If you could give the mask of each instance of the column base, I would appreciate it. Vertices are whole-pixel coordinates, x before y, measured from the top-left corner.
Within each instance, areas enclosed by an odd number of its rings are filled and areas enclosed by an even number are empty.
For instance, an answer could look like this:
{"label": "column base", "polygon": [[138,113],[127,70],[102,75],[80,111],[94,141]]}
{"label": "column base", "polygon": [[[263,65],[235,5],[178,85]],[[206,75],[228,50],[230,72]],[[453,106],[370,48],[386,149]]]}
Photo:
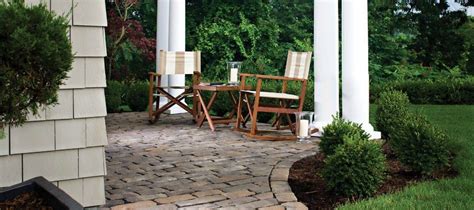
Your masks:
{"label": "column base", "polygon": [[[160,99],[159,108],[163,107],[163,106],[169,102],[167,99]],[[155,108],[156,106],[156,101],[154,104]]]}
{"label": "column base", "polygon": [[313,122],[313,128],[317,128],[319,131],[315,133],[314,132],[311,136],[317,137],[321,137],[322,135],[323,127],[324,127],[332,122]]}
{"label": "column base", "polygon": [[371,138],[372,140],[381,139],[381,132],[379,131],[371,131],[373,132],[369,133],[371,136]]}
{"label": "column base", "polygon": [[[374,130],[373,126],[367,123],[368,124],[363,124],[362,128],[370,135],[370,139],[373,140],[377,139],[381,139],[381,132],[377,131],[374,131]],[[323,133],[323,128],[327,125],[331,123],[332,122],[314,122],[313,125],[313,127],[317,128],[319,131],[315,133],[312,134],[312,136],[317,137],[321,137]]]}
{"label": "column base", "polygon": [[[174,106],[165,111],[164,112],[164,113],[171,114],[177,114],[186,113],[188,112],[180,107],[181,106],[174,105]],[[159,109],[160,108],[168,102],[167,100],[165,101],[160,101],[160,105]],[[156,102],[155,104],[154,102],[153,106],[156,110]],[[182,102],[185,104],[187,103]]]}
{"label": "column base", "polygon": [[373,140],[377,139],[381,139],[381,132],[377,131],[374,130],[373,126],[369,123],[362,123],[362,128],[370,135],[370,139]]}
{"label": "column base", "polygon": [[[169,109],[171,115],[172,114],[177,114],[188,113],[187,111],[183,109],[179,106],[177,105],[175,105]],[[186,104],[185,102],[184,104]]]}

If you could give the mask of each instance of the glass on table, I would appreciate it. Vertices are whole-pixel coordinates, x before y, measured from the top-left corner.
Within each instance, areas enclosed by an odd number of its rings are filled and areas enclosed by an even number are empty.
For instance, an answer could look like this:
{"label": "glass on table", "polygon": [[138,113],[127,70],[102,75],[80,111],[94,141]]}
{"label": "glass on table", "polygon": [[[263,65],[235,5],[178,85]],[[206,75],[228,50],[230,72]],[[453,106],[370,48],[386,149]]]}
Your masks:
{"label": "glass on table", "polygon": [[231,85],[238,85],[239,83],[239,76],[242,63],[243,62],[233,61],[232,62],[228,62],[227,66],[228,72],[228,84]]}

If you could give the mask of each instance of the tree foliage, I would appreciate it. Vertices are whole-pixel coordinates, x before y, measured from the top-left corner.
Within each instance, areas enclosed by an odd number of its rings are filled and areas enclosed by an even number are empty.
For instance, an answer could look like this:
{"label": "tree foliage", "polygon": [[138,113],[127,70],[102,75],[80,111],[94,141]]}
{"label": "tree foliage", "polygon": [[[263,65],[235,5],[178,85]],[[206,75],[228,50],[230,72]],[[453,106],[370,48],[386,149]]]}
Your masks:
{"label": "tree foliage", "polygon": [[[312,1],[299,1],[295,2],[259,0],[230,1],[218,0],[203,0],[188,2],[187,11],[187,50],[203,50],[203,76],[212,80],[221,80],[225,79],[226,62],[234,60],[244,61],[244,71],[255,73],[279,75],[283,74],[288,49],[297,50],[312,50]],[[289,17],[282,16],[280,10],[284,8],[299,10]]]}
{"label": "tree foliage", "polygon": [[414,1],[410,6],[407,17],[414,22],[414,25],[417,32],[416,38],[410,46],[416,56],[416,60],[424,66],[435,67],[442,69],[446,67],[452,68],[458,65],[463,57],[463,55],[466,51],[464,44],[464,38],[456,32],[467,20],[467,16],[464,11],[448,11],[449,6],[446,1],[441,1],[438,3],[428,3],[424,1]]}
{"label": "tree foliage", "polygon": [[[156,59],[156,42],[154,36],[149,37],[151,34],[156,33],[156,21],[150,20],[151,16],[156,17],[156,4],[149,0],[141,2],[137,0],[117,0],[112,3],[109,3],[107,7],[108,25],[106,29],[107,39],[107,50],[108,54],[107,61],[107,79],[128,80],[142,79],[146,76],[148,71],[152,70]],[[142,26],[146,23],[145,28]]]}
{"label": "tree foliage", "polygon": [[455,73],[459,71],[467,73],[468,49],[465,44],[464,36],[460,35],[458,31],[468,20],[464,11],[454,11],[450,10],[446,1],[374,1],[369,1],[369,23],[370,65],[371,81],[377,83],[389,80],[396,80],[430,78],[444,71],[450,73]]}
{"label": "tree foliage", "polygon": [[[225,80],[226,62],[234,60],[244,61],[243,69],[247,72],[278,75],[283,74],[287,50],[311,51],[313,47],[313,0],[245,0],[237,1],[215,0],[191,0],[186,2],[186,50],[202,50],[203,77],[209,80]],[[463,74],[470,71],[473,54],[468,40],[471,36],[472,27],[469,23],[464,11],[451,11],[445,1],[369,0],[369,55],[371,82],[382,83],[390,80],[423,79],[436,77],[441,72]],[[145,79],[147,71],[154,68],[154,62],[148,57],[154,49],[154,39],[156,35],[156,1],[152,0],[135,1],[131,0],[121,1],[119,5],[132,4],[126,17],[119,13],[124,7],[115,7],[116,3],[109,5],[109,23],[108,36],[109,40],[120,40],[116,46],[109,41],[109,57],[113,57],[113,79]],[[124,40],[113,34],[120,34],[122,26],[126,27]],[[468,5],[470,1],[463,1],[464,4]]]}

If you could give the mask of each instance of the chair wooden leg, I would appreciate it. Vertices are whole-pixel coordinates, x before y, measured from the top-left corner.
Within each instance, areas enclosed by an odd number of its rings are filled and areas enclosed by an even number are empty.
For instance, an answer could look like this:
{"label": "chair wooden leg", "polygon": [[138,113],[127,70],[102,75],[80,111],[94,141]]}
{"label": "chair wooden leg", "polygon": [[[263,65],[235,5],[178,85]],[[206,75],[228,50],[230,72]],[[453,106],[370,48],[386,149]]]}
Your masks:
{"label": "chair wooden leg", "polygon": [[[252,135],[256,135],[257,131],[257,117],[259,109],[259,106],[260,98],[258,94],[258,92],[254,100],[254,106],[252,112],[252,125],[250,134]],[[259,84],[256,86],[260,86],[256,89],[261,89],[261,80],[259,80]]]}
{"label": "chair wooden leg", "polygon": [[292,132],[293,133],[297,132],[296,131],[295,127],[292,122],[291,119],[290,115],[289,114],[285,114],[287,118],[289,127]]}
{"label": "chair wooden leg", "polygon": [[281,125],[282,115],[281,113],[277,113],[277,115],[274,122],[273,121],[272,127],[274,127],[277,129],[275,130],[279,130],[281,129]]}
{"label": "chair wooden leg", "polygon": [[149,76],[149,93],[148,97],[149,97],[148,103],[149,123],[154,123],[154,110],[153,106],[154,98],[153,93],[154,95],[154,89],[155,85],[154,78],[155,76],[151,74]]}
{"label": "chair wooden leg", "polygon": [[192,113],[193,117],[193,121],[196,122],[197,122],[198,116],[198,107],[199,105],[197,97],[197,91],[195,90],[193,90],[193,110],[192,108],[193,114]]}
{"label": "chair wooden leg", "polygon": [[157,88],[158,91],[170,100],[170,101],[179,106],[188,112],[188,113],[193,114],[193,111],[187,106],[180,101],[184,99],[184,95],[191,92],[187,91],[186,91],[179,95],[180,96],[175,97],[171,95],[167,92],[165,91],[161,88]]}
{"label": "chair wooden leg", "polygon": [[[158,110],[160,106],[160,97],[156,97],[156,103],[155,101],[156,107],[155,109]],[[161,114],[160,112],[159,114],[155,116],[155,122],[158,120]]]}
{"label": "chair wooden leg", "polygon": [[251,128],[251,132],[249,132],[253,135],[256,135],[257,129],[257,123],[256,118],[257,120],[258,111],[259,110],[255,109],[252,115],[253,115],[252,123]]}
{"label": "chair wooden leg", "polygon": [[245,94],[246,106],[247,106],[248,114],[246,117],[246,119],[244,121],[244,126],[247,123],[249,118],[250,118],[251,122],[253,120],[253,116],[252,112],[253,114],[252,104],[253,104],[250,100],[250,99],[247,94]]}
{"label": "chair wooden leg", "polygon": [[279,119],[280,114],[278,113],[277,112],[276,117],[273,121],[271,127],[275,127],[276,126]]}
{"label": "chair wooden leg", "polygon": [[[280,130],[281,120],[281,115],[282,114],[278,113],[277,112],[276,117],[273,123],[272,122],[272,127],[276,127],[276,130]],[[282,100],[279,100],[280,107],[283,107],[283,103]]]}
{"label": "chair wooden leg", "polygon": [[240,124],[242,121],[241,117],[242,115],[242,103],[243,99],[242,95],[243,95],[239,90],[239,97],[237,105],[237,118],[236,122],[235,127],[236,130],[240,129]]}

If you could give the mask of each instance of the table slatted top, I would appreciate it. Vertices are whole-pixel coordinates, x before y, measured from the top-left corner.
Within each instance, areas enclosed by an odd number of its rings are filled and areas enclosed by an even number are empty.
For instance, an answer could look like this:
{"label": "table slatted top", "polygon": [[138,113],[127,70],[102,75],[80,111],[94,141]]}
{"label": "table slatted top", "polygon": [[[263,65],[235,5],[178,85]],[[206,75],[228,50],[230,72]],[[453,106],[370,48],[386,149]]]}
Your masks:
{"label": "table slatted top", "polygon": [[240,86],[238,85],[216,85],[202,84],[198,84],[200,85],[195,85],[194,84],[193,89],[197,90],[214,91],[238,91],[240,90]]}

